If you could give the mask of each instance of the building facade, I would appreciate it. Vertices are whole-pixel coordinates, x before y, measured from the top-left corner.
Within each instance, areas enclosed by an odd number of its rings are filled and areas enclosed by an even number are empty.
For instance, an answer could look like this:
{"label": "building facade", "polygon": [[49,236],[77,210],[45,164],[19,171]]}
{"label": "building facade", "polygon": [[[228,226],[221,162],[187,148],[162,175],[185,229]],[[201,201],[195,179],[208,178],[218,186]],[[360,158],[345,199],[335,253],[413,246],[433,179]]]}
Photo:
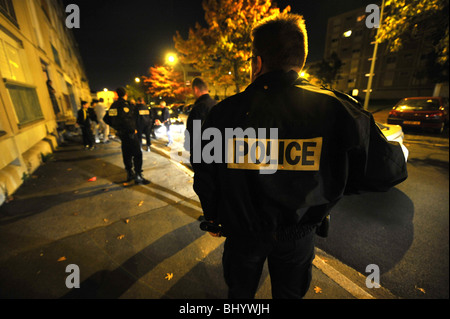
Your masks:
{"label": "building facade", "polygon": [[[408,43],[404,43],[403,47],[399,52],[390,53],[384,43],[379,45],[372,86],[371,99],[393,100],[411,96],[432,96],[436,84],[422,75],[427,61],[427,55],[434,50],[430,38],[431,29],[423,32],[418,32]],[[334,51],[343,63],[338,81],[335,85],[335,89],[348,93],[357,90],[359,98],[364,98],[367,88],[374,49],[374,42],[377,30],[376,28],[370,29],[366,27],[366,20],[367,14],[364,7],[333,17],[329,19],[324,57],[329,58]]]}
{"label": "building facade", "polygon": [[54,150],[59,140],[58,123],[74,119],[81,100],[91,101],[89,85],[79,52],[71,30],[65,26],[66,14],[61,1],[57,0],[0,0],[0,155],[0,206],[36,168],[40,166],[46,155]]}

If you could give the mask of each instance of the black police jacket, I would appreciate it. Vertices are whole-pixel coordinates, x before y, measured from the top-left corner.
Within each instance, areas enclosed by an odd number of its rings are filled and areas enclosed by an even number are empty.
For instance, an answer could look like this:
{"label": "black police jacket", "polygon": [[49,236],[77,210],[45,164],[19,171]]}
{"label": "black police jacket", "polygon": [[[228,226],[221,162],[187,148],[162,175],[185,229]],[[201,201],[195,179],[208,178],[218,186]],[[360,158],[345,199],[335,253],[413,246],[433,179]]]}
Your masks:
{"label": "black police jacket", "polygon": [[119,137],[127,136],[133,135],[137,129],[137,113],[134,107],[127,101],[121,98],[120,98],[115,102],[114,102],[106,113],[103,119],[105,123],[109,125],[116,130]]}
{"label": "black police jacket", "polygon": [[204,94],[197,99],[194,104],[186,122],[186,127],[184,144],[184,148],[188,151],[190,151],[190,145],[192,145],[192,141],[193,123],[194,120],[200,120],[202,124],[203,124],[211,108],[217,104],[217,101],[211,98],[210,94]]}
{"label": "black police jacket", "polygon": [[152,123],[152,116],[150,107],[144,104],[138,104],[140,103],[136,104],[137,118],[137,127],[140,129],[150,126]]}
{"label": "black police jacket", "polygon": [[[222,149],[210,152],[223,158],[209,164],[203,156],[200,163],[193,162],[194,176],[194,189],[199,197],[206,219],[221,224],[228,236],[269,234],[282,240],[298,238],[315,229],[330,212],[331,208],[345,195],[369,191],[384,191],[408,178],[402,147],[397,143],[388,142],[376,125],[371,114],[363,110],[357,102],[347,95],[313,86],[299,78],[297,73],[278,71],[262,75],[243,92],[227,99],[212,108],[201,130],[216,128],[221,132]],[[258,133],[257,138],[226,138],[226,130],[237,129],[260,128],[266,135]],[[274,152],[269,152],[269,147],[277,150],[275,157],[276,172],[270,174],[262,174]],[[269,128],[277,128],[277,139],[269,138]],[[202,140],[202,149],[210,151],[210,141]],[[253,160],[249,159],[253,151]]]}

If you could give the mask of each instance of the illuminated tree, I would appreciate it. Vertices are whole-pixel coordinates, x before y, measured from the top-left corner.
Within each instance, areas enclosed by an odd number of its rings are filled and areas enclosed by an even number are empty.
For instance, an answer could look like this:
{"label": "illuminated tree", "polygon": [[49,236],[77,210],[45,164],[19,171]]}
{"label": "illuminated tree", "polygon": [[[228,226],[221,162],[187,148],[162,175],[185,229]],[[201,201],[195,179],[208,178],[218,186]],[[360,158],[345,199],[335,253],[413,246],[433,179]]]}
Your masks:
{"label": "illuminated tree", "polygon": [[171,67],[160,66],[150,67],[150,73],[149,77],[143,77],[145,85],[147,89],[147,93],[151,95],[154,98],[162,98],[166,100],[173,101],[185,101],[186,95],[191,93],[189,88],[185,86],[183,74],[181,72],[173,71],[175,70]]}
{"label": "illuminated tree", "polygon": [[[202,27],[199,23],[189,30],[188,38],[184,40],[178,31],[174,37],[175,47],[180,55],[180,59],[183,63],[192,65],[201,72],[208,82],[223,85],[230,85],[231,80],[237,93],[249,83],[250,78],[249,74],[250,66],[247,60],[251,55],[251,30],[256,23],[264,18],[280,14],[280,9],[269,0],[203,0],[203,6],[207,27]],[[284,14],[290,11],[289,6],[282,10]]]}
{"label": "illuminated tree", "polygon": [[409,39],[419,33],[426,32],[435,49],[436,62],[442,65],[448,64],[449,42],[449,22],[448,18],[449,6],[449,0],[386,0],[385,5],[385,15],[377,37],[380,42],[387,42],[391,52],[398,51],[402,46]]}

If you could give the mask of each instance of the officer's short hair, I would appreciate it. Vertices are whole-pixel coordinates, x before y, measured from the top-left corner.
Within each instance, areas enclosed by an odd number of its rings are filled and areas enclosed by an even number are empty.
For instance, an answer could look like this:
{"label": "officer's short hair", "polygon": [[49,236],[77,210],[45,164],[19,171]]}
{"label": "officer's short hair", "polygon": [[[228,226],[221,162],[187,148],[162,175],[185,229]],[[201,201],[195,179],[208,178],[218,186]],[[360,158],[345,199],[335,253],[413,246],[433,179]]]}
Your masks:
{"label": "officer's short hair", "polygon": [[103,97],[102,99],[101,97],[99,100],[100,103],[103,103],[104,101]]}
{"label": "officer's short hair", "polygon": [[253,55],[261,57],[266,67],[270,70],[277,70],[281,69],[286,70],[293,67],[298,67],[303,68],[305,64],[308,53],[308,40],[305,22],[302,16],[295,14],[280,14],[278,16],[262,20],[252,31],[253,43]]}
{"label": "officer's short hair", "polygon": [[125,88],[121,87],[120,87],[116,89],[116,92],[119,98],[120,98],[125,96],[127,92],[126,92]]}
{"label": "officer's short hair", "polygon": [[192,86],[193,88],[196,87],[201,90],[204,91],[204,90],[208,90],[208,87],[206,83],[202,79],[197,77],[192,82]]}

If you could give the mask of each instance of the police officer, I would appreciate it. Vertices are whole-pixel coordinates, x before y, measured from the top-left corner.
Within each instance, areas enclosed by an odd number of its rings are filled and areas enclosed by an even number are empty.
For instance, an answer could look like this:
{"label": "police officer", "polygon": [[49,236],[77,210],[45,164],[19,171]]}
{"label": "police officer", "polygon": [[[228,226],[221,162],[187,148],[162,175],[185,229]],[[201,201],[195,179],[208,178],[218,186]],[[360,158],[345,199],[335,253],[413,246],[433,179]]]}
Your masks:
{"label": "police officer", "polygon": [[145,135],[146,142],[146,146],[145,151],[150,152],[151,141],[150,134],[151,136],[152,122],[151,111],[149,106],[145,105],[143,98],[139,97],[137,100],[136,109],[138,113],[137,116],[137,127],[139,140],[142,147],[142,135]]}
{"label": "police officer", "polygon": [[[189,115],[186,123],[186,127],[184,144],[184,148],[188,151],[192,150],[193,142],[193,120],[200,120],[202,125],[203,124],[211,108],[217,104],[217,101],[211,98],[208,88],[207,84],[200,78],[195,78],[192,82],[192,87],[194,95],[196,100]],[[191,151],[190,158],[191,164],[193,160]]]}
{"label": "police officer", "polygon": [[[142,176],[142,163],[143,161],[142,154],[137,128],[137,120],[136,111],[127,100],[128,97],[125,88],[118,88],[116,92],[118,96],[118,100],[112,104],[104,118],[104,122],[106,123],[115,129],[122,143],[122,151],[123,159],[127,175],[127,182],[128,182],[134,179],[136,184],[146,184],[151,183]],[[133,163],[134,165],[134,173],[133,170]]]}
{"label": "police officer", "polygon": [[[307,35],[303,17],[292,14],[283,14],[262,22],[252,30],[252,84],[243,92],[227,99],[212,108],[201,130],[218,130],[222,136],[222,161],[202,159],[200,163],[194,162],[194,188],[200,199],[205,219],[211,223],[221,226],[226,238],[223,254],[223,270],[229,298],[254,299],[265,260],[268,260],[273,298],[302,298],[308,290],[311,282],[316,229],[329,214],[331,209],[345,194],[363,191],[384,191],[407,178],[405,159],[400,144],[387,142],[375,124],[371,115],[345,96],[338,96],[333,92],[315,87],[299,79],[299,74],[304,66],[308,51]],[[238,136],[226,139],[226,130],[257,131],[258,136],[252,139]],[[269,162],[261,159],[267,154],[275,158],[274,164],[277,169],[270,174],[266,171]],[[250,160],[252,152],[258,161]],[[240,156],[224,156],[232,152]],[[269,135],[273,128],[276,136]],[[201,147],[209,146],[204,140]],[[221,236],[216,232],[212,236]]]}

